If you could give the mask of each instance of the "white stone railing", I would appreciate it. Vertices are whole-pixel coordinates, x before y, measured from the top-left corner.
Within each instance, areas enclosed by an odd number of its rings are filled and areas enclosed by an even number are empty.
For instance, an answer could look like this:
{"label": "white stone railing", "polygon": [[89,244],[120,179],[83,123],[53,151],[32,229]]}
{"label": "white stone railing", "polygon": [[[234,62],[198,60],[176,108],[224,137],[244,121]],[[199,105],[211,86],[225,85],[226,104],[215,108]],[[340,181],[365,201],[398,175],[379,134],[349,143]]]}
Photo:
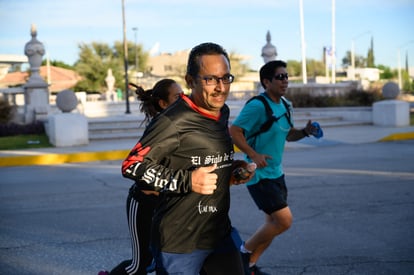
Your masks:
{"label": "white stone railing", "polygon": [[0,89],[0,98],[2,98],[10,103],[10,104],[15,105],[24,105],[24,88],[20,87],[15,87],[17,88],[8,88]]}

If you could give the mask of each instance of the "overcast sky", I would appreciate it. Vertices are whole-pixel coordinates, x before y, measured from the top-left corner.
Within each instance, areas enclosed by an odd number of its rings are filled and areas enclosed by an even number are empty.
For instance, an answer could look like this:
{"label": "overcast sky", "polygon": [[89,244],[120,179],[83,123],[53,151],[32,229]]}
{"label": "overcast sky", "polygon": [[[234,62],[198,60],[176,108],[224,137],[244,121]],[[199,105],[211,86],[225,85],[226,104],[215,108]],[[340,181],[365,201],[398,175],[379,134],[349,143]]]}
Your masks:
{"label": "overcast sky", "polygon": [[[127,39],[134,42],[135,36],[132,28],[137,27],[137,41],[148,51],[158,44],[161,52],[173,52],[190,48],[197,44],[208,41],[219,43],[228,50],[251,57],[248,62],[253,69],[259,69],[263,62],[260,51],[266,42],[266,33],[270,30],[272,41],[278,52],[278,59],[301,61],[301,46],[299,0],[220,0],[199,1],[195,0],[125,0]],[[24,46],[30,39],[30,28],[32,23],[37,24],[38,38],[45,46],[50,58],[72,64],[78,59],[78,43],[102,42],[112,44],[123,39],[122,18],[122,0],[0,0],[0,54],[24,54]],[[366,56],[373,36],[374,42],[375,63],[397,68],[398,64],[398,50],[400,49],[403,65],[408,51],[410,67],[414,67],[414,0],[336,0],[336,52],[339,65],[347,50],[351,50],[351,46],[353,39],[356,54]],[[321,59],[324,46],[332,46],[332,0],[303,0],[306,52],[307,58]]]}

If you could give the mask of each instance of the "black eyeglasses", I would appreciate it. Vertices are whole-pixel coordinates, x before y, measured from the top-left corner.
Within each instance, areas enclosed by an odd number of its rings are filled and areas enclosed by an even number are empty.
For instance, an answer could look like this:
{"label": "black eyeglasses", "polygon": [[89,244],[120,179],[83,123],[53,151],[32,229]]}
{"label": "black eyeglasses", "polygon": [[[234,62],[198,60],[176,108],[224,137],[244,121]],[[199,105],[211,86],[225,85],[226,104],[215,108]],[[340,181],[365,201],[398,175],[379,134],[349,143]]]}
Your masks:
{"label": "black eyeglasses", "polygon": [[222,77],[213,76],[213,75],[204,76],[200,76],[198,77],[205,81],[205,85],[211,86],[209,85],[218,85],[220,81],[224,84],[229,84],[233,82],[234,80],[234,76],[231,74],[227,74]]}
{"label": "black eyeglasses", "polygon": [[281,73],[276,75],[275,74],[274,79],[282,81],[286,79],[287,81],[288,79],[288,73],[282,74],[284,73]]}

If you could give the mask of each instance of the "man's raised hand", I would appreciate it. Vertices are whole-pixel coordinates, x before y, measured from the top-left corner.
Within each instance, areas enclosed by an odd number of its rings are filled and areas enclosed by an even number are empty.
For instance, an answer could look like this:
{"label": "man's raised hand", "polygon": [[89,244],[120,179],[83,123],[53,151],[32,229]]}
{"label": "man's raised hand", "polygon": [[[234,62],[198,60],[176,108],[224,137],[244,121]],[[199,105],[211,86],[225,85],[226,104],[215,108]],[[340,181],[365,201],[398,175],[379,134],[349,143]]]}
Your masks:
{"label": "man's raised hand", "polygon": [[213,192],[218,187],[216,186],[218,177],[216,173],[213,173],[217,167],[217,164],[212,164],[214,165],[203,167],[201,167],[193,171],[192,174],[191,178],[192,182],[192,191],[198,193],[205,195],[209,195],[214,193]]}

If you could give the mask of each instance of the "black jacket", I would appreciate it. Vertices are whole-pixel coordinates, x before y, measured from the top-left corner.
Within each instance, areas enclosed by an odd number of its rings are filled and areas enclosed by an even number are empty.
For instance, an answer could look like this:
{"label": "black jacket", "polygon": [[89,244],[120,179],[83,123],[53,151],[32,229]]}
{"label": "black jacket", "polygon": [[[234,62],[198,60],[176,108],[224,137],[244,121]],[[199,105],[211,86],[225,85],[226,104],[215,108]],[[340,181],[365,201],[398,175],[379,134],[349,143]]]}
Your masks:
{"label": "black jacket", "polygon": [[[153,239],[155,246],[165,252],[182,253],[187,253],[197,249],[214,249],[221,240],[229,234],[231,226],[228,214],[230,203],[229,183],[234,152],[233,145],[228,130],[229,109],[227,105],[222,108],[220,117],[216,117],[200,112],[188,97],[184,96],[150,123],[143,136],[124,161],[122,167],[122,172],[125,177],[133,179],[140,188],[161,191],[160,204],[156,211],[153,221]],[[217,168],[214,172],[218,175],[217,188],[212,195],[202,195],[191,191],[191,171],[202,166],[207,166],[217,163]]]}

